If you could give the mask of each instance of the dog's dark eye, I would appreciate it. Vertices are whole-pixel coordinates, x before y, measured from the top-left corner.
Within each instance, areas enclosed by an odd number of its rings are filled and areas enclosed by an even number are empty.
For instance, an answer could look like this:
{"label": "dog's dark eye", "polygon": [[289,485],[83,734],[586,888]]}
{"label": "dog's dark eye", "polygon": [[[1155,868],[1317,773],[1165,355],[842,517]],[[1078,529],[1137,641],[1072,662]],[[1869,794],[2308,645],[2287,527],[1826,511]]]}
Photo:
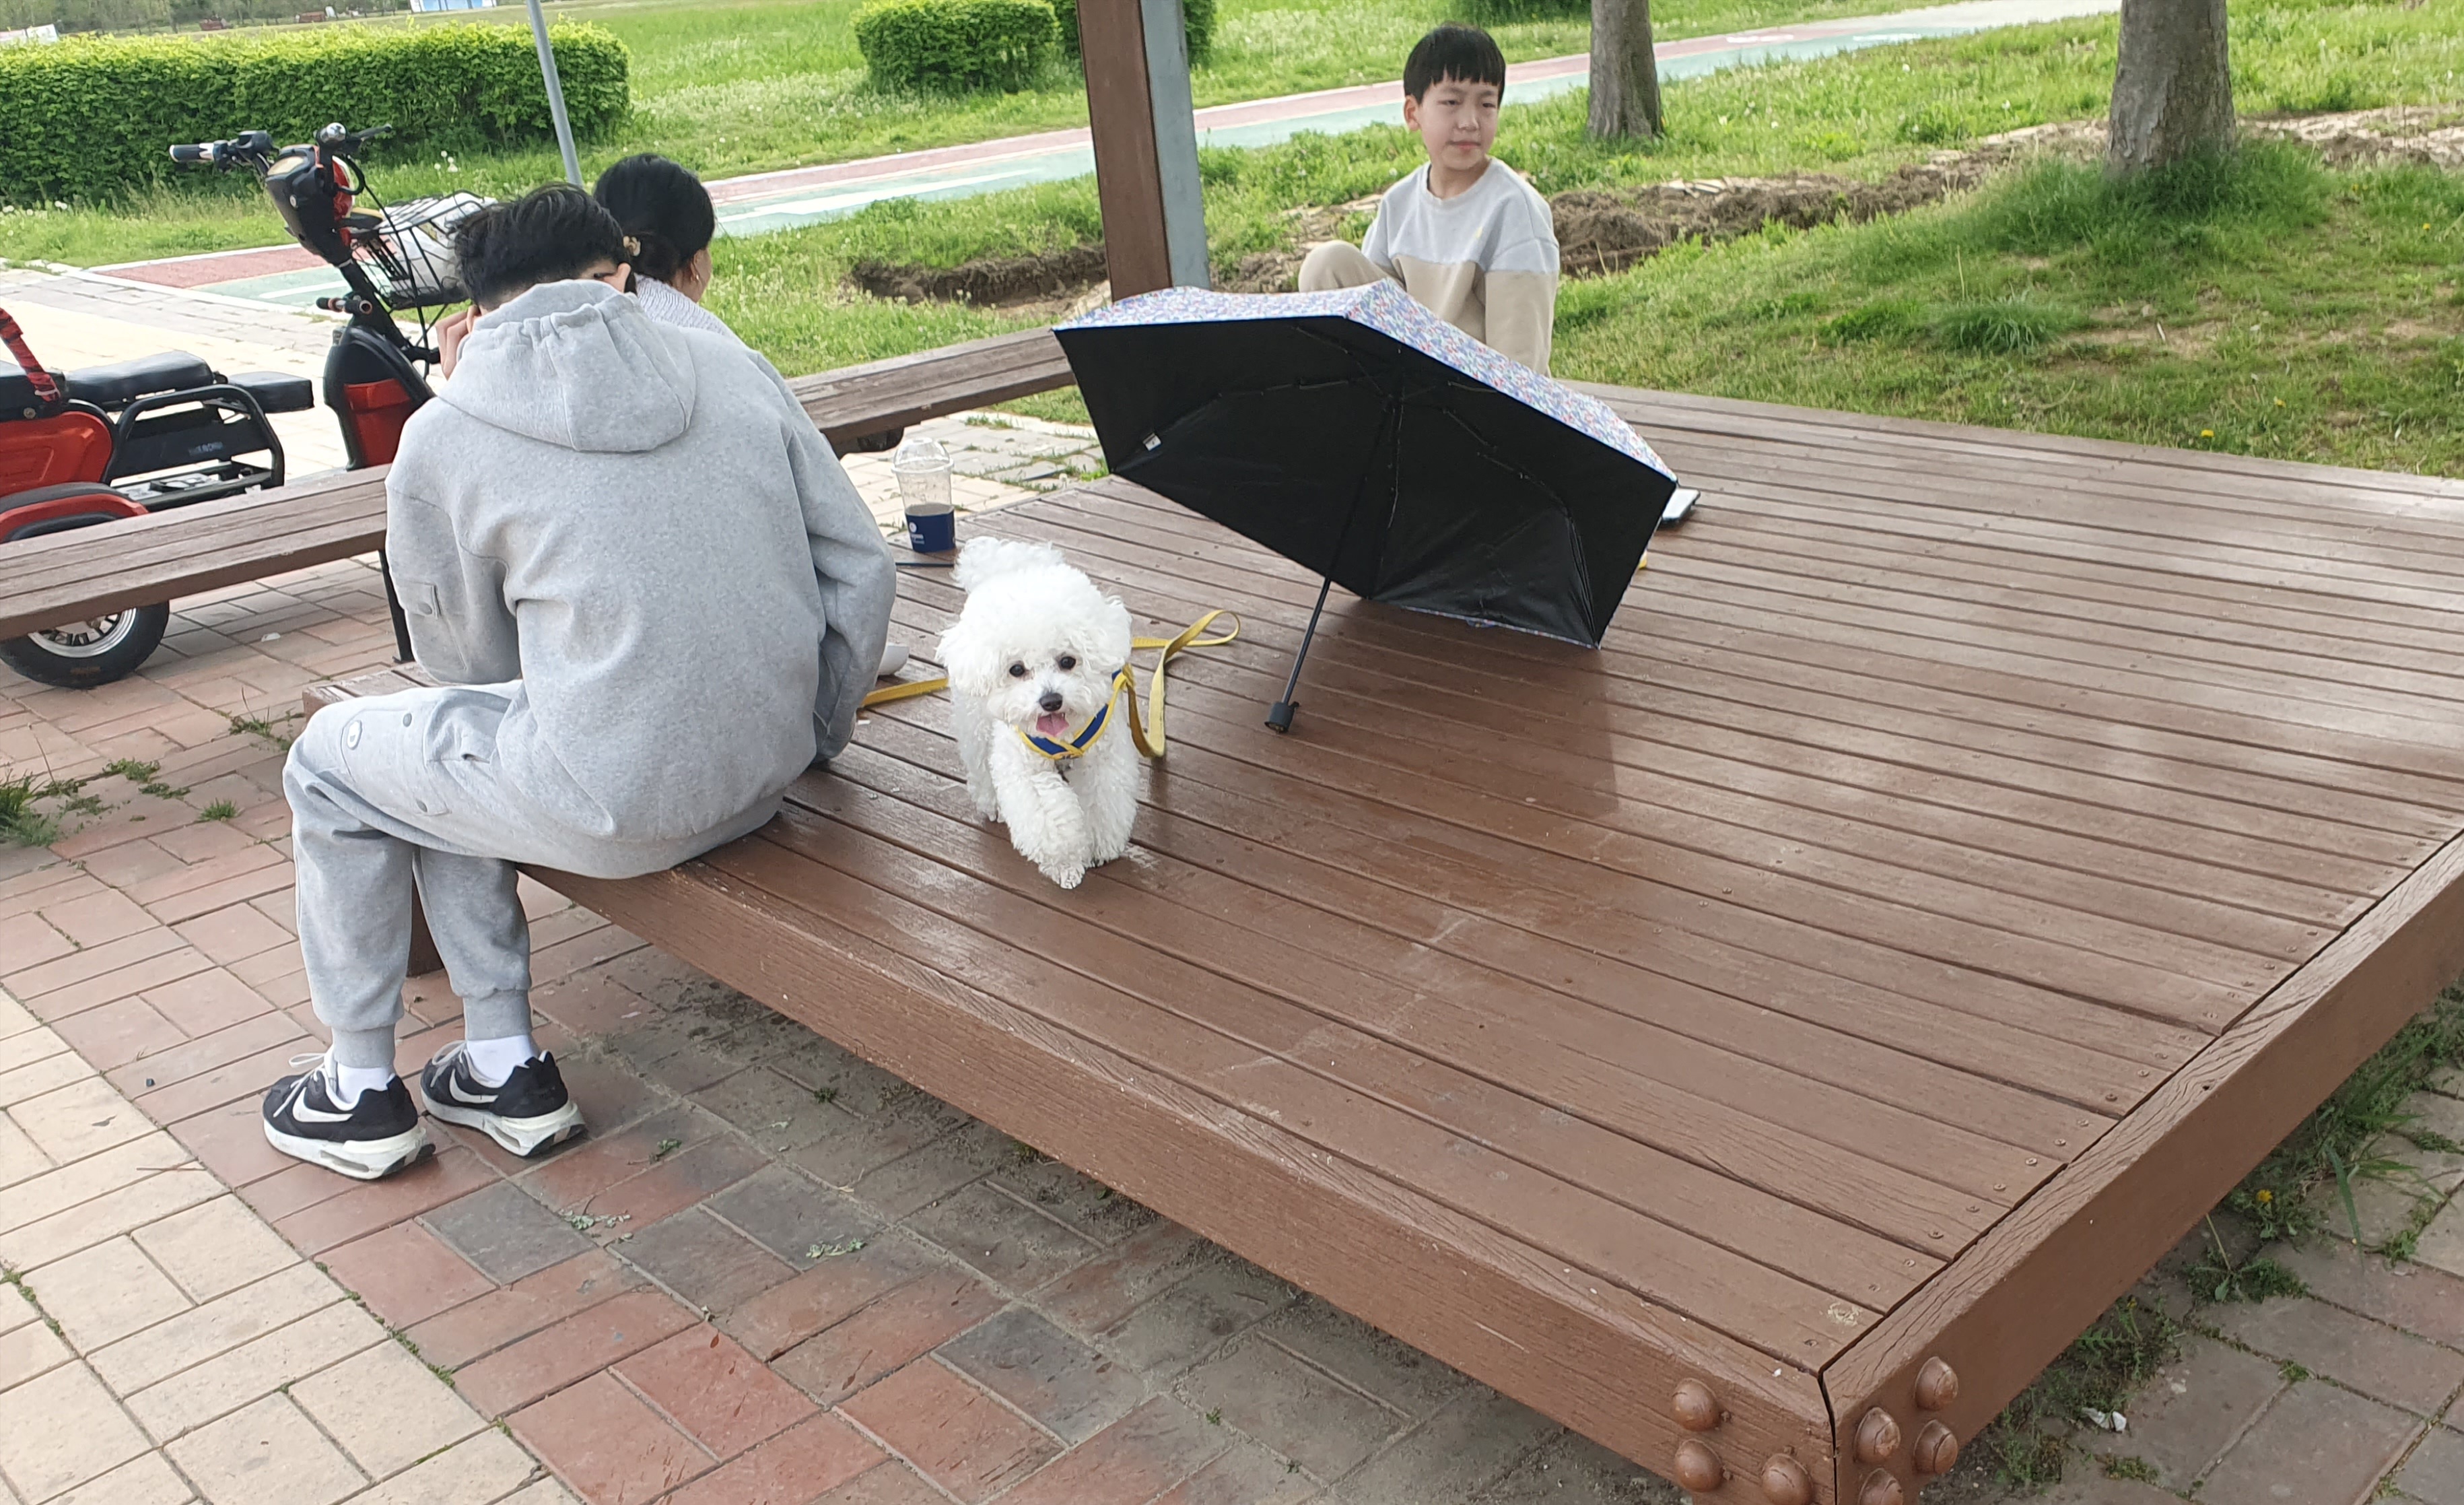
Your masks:
{"label": "dog's dark eye", "polygon": [[1028,672],[1025,666],[1022,663],[1013,663],[1008,670],[1010,676],[1023,678],[1026,676]]}
{"label": "dog's dark eye", "polygon": [[1076,658],[1072,655],[1066,654],[1059,657],[1056,662],[1059,669],[1064,672],[1073,671],[1077,664]]}

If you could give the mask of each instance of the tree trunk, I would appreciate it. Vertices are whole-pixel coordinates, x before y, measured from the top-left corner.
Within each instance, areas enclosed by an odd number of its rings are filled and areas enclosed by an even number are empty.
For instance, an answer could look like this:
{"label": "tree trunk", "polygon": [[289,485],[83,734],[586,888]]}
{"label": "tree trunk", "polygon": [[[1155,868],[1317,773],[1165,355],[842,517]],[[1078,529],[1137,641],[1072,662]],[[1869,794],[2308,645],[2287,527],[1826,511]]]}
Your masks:
{"label": "tree trunk", "polygon": [[2235,136],[2229,65],[2225,0],[2122,0],[2120,54],[2110,110],[2106,170],[2115,177],[2170,164],[2193,155],[2230,150]]}
{"label": "tree trunk", "polygon": [[1663,121],[1648,0],[1592,0],[1593,26],[1590,57],[1589,132],[1594,138],[1656,137],[1662,133]]}

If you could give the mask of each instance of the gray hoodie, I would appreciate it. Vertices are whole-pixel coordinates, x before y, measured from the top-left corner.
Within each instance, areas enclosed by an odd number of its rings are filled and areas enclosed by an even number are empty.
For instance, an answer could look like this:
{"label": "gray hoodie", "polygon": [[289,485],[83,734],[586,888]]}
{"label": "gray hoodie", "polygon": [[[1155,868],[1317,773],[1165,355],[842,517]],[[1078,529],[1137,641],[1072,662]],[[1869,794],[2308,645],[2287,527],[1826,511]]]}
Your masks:
{"label": "gray hoodie", "polygon": [[453,378],[407,423],[388,482],[387,552],[420,664],[448,684],[519,682],[490,751],[505,780],[553,818],[583,836],[627,841],[675,839],[713,830],[775,798],[803,768],[845,748],[882,652],[896,584],[890,556],[868,508],[777,371],[759,355],[715,335],[655,324],[631,299],[594,281],[566,281],[534,288],[485,318],[464,346]]}

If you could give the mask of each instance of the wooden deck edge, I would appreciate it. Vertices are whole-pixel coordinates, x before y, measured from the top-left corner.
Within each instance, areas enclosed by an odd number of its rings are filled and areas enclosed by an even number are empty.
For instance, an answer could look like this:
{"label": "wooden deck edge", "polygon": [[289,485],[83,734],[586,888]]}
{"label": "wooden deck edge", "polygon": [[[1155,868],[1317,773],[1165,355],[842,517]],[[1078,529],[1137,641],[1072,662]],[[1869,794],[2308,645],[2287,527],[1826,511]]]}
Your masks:
{"label": "wooden deck edge", "polygon": [[[1977,1433],[2372,1052],[2464,971],[2464,835],[2449,842],[2018,1207],[1826,1366],[1823,1378],[1834,1417],[1839,1498],[1855,1500],[1875,1462],[1856,1457],[1858,1428],[1879,1407],[1897,1423],[1898,1446],[1882,1463],[1913,1499],[1927,1477],[1913,1467],[1921,1433],[1936,1421],[1963,1443]],[[1920,1404],[1924,1369],[1939,1358],[1956,1378],[1954,1399],[1932,1408]]]}
{"label": "wooden deck edge", "polygon": [[[1277,1127],[1231,1111],[1131,1062],[964,987],[847,930],[817,933],[812,918],[696,863],[663,874],[615,882],[533,870],[538,880],[892,1073],[1654,1471],[1670,1474],[1680,1444],[1706,1441],[1724,1460],[1727,1482],[1696,1498],[1763,1505],[1757,1479],[1770,1454],[1793,1453],[1831,1499],[1830,1428],[1817,1379],[1702,1331],[1672,1341],[1675,1319],[1443,1208],[1351,1167]],[[1688,1376],[1707,1381],[1727,1413],[1701,1439],[1674,1421],[1676,1385]]]}
{"label": "wooden deck edge", "polygon": [[2325,482],[2453,504],[2464,500],[2464,481],[2450,477],[2177,447],[2145,442],[1989,426],[1903,415],[1865,413],[1705,394],[1568,380],[1563,385],[1618,407],[1658,407],[1662,412],[1711,415],[1729,422],[1759,417],[1834,428],[1841,417],[1851,417],[1895,436],[1954,442],[1989,435],[1997,443],[2013,449],[2064,452],[2077,456],[2174,468],[2209,474],[2245,473],[2294,481]]}

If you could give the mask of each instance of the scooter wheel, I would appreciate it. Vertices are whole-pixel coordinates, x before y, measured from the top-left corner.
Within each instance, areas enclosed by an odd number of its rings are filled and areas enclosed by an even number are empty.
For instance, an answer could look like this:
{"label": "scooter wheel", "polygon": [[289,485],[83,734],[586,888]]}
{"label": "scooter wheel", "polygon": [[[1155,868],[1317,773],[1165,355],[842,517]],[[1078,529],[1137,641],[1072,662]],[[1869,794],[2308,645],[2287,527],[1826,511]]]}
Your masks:
{"label": "scooter wheel", "polygon": [[161,643],[169,620],[170,607],[166,603],[136,608],[0,642],[0,660],[30,679],[53,686],[84,689],[114,682],[140,668]]}

